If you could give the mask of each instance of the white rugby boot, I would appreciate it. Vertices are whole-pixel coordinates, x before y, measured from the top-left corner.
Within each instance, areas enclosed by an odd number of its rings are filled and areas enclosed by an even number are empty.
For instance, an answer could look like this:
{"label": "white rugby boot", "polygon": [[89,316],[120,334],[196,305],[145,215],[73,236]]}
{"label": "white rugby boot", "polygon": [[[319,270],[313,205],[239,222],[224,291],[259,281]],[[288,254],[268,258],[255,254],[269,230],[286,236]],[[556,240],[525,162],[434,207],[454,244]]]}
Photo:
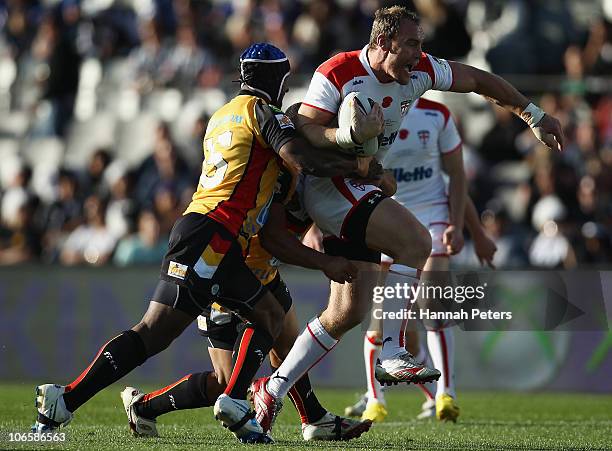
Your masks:
{"label": "white rugby boot", "polygon": [[35,405],[37,409],[37,419],[35,423],[32,427],[32,431],[41,433],[53,431],[65,426],[72,420],[73,414],[66,408],[63,395],[65,391],[65,386],[54,384],[44,384],[36,387]]}
{"label": "white rugby boot", "polygon": [[321,419],[316,422],[306,424],[302,424],[302,433],[305,441],[320,441],[349,440],[360,437],[361,435],[369,430],[372,424],[370,420],[361,421],[344,418],[334,414],[327,412]]}
{"label": "white rugby boot", "polygon": [[384,360],[379,365],[377,364],[375,370],[375,378],[383,385],[389,385],[401,383],[421,383],[431,382],[439,379],[441,375],[440,371],[434,368],[430,368],[416,361],[410,353],[407,352],[396,357]]}
{"label": "white rugby boot", "polygon": [[130,430],[135,437],[157,437],[158,433],[156,427],[156,419],[148,419],[138,415],[134,406],[146,395],[136,388],[127,386],[120,394],[127,417]]}
{"label": "white rugby boot", "polygon": [[222,425],[231,431],[238,439],[241,443],[273,443],[272,439],[268,434],[264,432],[261,426],[255,418],[255,412],[251,410],[249,402],[245,400],[234,399],[225,394],[221,394],[217,399],[214,406],[214,411],[215,419],[221,421]]}

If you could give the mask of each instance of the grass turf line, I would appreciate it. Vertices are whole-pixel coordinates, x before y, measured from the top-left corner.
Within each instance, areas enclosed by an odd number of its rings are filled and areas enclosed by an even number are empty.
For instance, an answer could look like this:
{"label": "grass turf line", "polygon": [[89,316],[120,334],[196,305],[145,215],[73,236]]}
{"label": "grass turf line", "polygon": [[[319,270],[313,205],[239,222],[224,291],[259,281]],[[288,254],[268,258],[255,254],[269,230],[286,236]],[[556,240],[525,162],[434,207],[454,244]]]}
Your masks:
{"label": "grass turf line", "polygon": [[[359,439],[348,442],[329,442],[307,443],[302,440],[296,412],[288,400],[274,430],[275,448],[310,449],[446,449],[489,449],[523,449],[544,450],[567,449],[612,449],[612,395],[542,393],[460,392],[461,415],[457,424],[442,424],[436,421],[419,421],[414,419],[423,400],[421,394],[415,389],[401,387],[390,390],[387,395],[389,414],[385,422],[377,424]],[[129,435],[126,419],[119,396],[123,384],[109,387],[80,409],[71,424],[65,429],[66,442],[58,444],[18,443],[8,441],[8,432],[27,432],[35,417],[34,398],[34,384],[4,384],[0,385],[0,449],[170,450],[233,449],[248,445],[241,445],[213,419],[211,408],[170,413],[158,419],[158,427],[161,437],[154,439],[136,439]],[[356,399],[356,391],[342,390],[316,390],[325,407],[339,414]]]}

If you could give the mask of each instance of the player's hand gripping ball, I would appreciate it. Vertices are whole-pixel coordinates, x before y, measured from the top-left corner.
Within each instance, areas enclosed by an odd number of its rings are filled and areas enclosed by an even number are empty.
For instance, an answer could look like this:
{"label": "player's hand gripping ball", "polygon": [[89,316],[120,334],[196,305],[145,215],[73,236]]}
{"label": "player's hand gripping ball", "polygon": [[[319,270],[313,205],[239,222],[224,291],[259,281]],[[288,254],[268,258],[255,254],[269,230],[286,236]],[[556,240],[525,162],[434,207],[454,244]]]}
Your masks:
{"label": "player's hand gripping ball", "polygon": [[379,138],[382,134],[384,127],[384,121],[381,107],[366,95],[359,92],[351,92],[346,96],[341,105],[338,114],[338,124],[340,128],[350,127],[353,135],[360,144],[351,149],[352,153],[359,156],[372,156],[379,150]]}

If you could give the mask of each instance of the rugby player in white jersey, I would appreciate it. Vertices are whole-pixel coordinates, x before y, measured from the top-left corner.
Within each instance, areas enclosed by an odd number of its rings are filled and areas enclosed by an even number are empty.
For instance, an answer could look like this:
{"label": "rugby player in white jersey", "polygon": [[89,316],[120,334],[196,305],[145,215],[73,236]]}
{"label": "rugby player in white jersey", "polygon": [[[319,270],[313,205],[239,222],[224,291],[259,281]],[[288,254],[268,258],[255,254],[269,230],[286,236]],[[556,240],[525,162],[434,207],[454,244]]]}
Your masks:
{"label": "rugby player in white jersey", "polygon": [[[420,98],[413,105],[402,121],[397,138],[387,154],[383,163],[384,168],[393,172],[398,188],[392,198],[408,209],[428,230],[432,239],[431,253],[424,267],[424,277],[437,284],[445,284],[444,276],[449,269],[449,257],[462,249],[464,221],[478,245],[478,255],[488,261],[492,259],[496,247],[485,235],[480,224],[477,213],[466,192],[466,179],[463,166],[462,141],[450,112],[444,104]],[[459,413],[459,409],[455,402],[454,370],[454,334],[448,323],[433,320],[424,322],[427,332],[427,346],[435,368],[442,372],[435,395],[421,384],[427,398],[423,411],[429,414],[433,411],[439,419],[455,421]],[[404,335],[407,321],[396,315],[384,315],[382,319],[383,347],[380,356],[381,363],[376,372],[376,379],[387,384],[402,381],[403,359],[407,353]],[[348,414],[361,416],[374,421],[382,421],[386,415],[385,399],[379,384],[374,380],[364,397],[354,406],[347,408]],[[388,313],[411,307],[412,299],[392,299],[383,304]],[[374,372],[376,363],[365,354],[366,374]],[[384,255],[382,259],[383,266],[393,265],[393,260]],[[421,300],[421,308],[436,308]],[[448,175],[448,187],[443,174]]]}
{"label": "rugby player in white jersey", "polygon": [[[402,116],[406,114],[410,105],[429,89],[479,93],[520,116],[530,125],[538,138],[550,148],[563,148],[563,134],[558,120],[546,114],[502,78],[461,63],[443,60],[422,52],[423,33],[416,15],[403,7],[395,6],[376,10],[369,43],[362,50],[341,53],[324,62],[315,72],[300,110],[298,128],[315,147],[350,151],[357,145],[382,134],[377,159],[382,161],[386,152],[397,136]],[[431,238],[429,233],[409,211],[392,199],[386,197],[378,186],[355,183],[348,179],[317,179],[308,177],[304,198],[309,214],[327,237],[335,237],[335,243],[326,250],[342,253],[356,262],[362,270],[373,270],[376,260],[372,253],[383,252],[393,259],[387,284],[414,283],[430,254]],[[328,306],[320,315],[309,322],[280,368],[268,379],[257,381],[252,387],[258,419],[271,426],[279,403],[298,379],[328,353],[345,333],[363,320],[371,305],[371,291],[366,293],[368,283],[359,288],[361,276],[354,283],[342,285],[332,284],[332,294]],[[344,97],[351,91],[361,91],[377,102],[366,116],[355,107],[350,127],[337,128],[332,125]],[[419,373],[425,369],[409,359],[406,363],[406,381],[419,381]],[[382,347],[382,342],[373,339],[370,344],[374,359]],[[361,241],[366,249],[343,246],[347,241]],[[390,176],[380,184],[386,188]]]}

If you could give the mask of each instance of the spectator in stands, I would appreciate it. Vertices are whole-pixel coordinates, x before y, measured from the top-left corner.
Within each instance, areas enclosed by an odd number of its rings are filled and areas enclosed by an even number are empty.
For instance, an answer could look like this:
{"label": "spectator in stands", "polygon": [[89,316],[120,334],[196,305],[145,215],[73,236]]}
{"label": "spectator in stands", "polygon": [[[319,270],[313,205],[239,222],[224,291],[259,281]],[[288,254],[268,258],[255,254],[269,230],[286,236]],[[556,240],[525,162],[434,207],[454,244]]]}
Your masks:
{"label": "spectator in stands", "polygon": [[39,24],[43,10],[40,4],[34,1],[20,0],[18,1],[1,2],[5,4],[0,7],[0,15],[5,17],[4,22],[0,28],[4,29],[4,34],[9,53],[16,61],[25,53],[29,50]]}
{"label": "spectator in stands", "polygon": [[[182,200],[176,193],[172,186],[161,185],[157,190],[154,197],[153,207],[160,224],[160,233],[163,235],[169,235],[174,223],[180,216],[188,205],[180,205],[180,200]],[[190,191],[193,193],[193,187]]]}
{"label": "spectator in stands", "polygon": [[46,209],[44,214],[45,218],[44,237],[43,245],[44,251],[44,257],[46,261],[55,261],[59,248],[67,236],[78,226],[82,223],[82,205],[78,195],[78,180],[75,173],[65,169],[59,171],[57,178],[57,199],[50,205]]}
{"label": "spectator in stands", "polygon": [[485,159],[490,163],[497,163],[503,161],[516,161],[522,158],[515,144],[517,138],[527,127],[525,123],[514,115],[501,107],[493,106],[496,121],[494,125],[484,136],[482,140],[478,151],[481,158]]}
{"label": "spectator in stands", "polygon": [[112,155],[110,150],[106,148],[99,148],[93,153],[85,170],[82,175],[80,180],[81,196],[86,197],[95,194],[105,197],[108,193],[108,187],[105,182],[103,175],[112,160]]}
{"label": "spectator in stands", "polygon": [[563,268],[568,269],[576,266],[576,256],[572,246],[562,228],[567,215],[566,209],[557,196],[552,195],[548,195],[541,198],[536,204],[533,211],[532,220],[533,227],[539,232],[529,248],[529,261],[532,266],[546,268]]}
{"label": "spectator in stands", "polygon": [[35,213],[39,202],[37,198],[29,195],[18,207],[16,221],[7,228],[0,227],[0,265],[10,265],[36,261],[40,258],[41,250],[41,236],[39,228],[35,225]]}
{"label": "spectator in stands", "polygon": [[350,37],[356,30],[349,28],[349,23],[334,2],[330,2],[323,0],[315,0],[310,2],[296,20],[293,27],[292,38],[294,42],[292,52],[296,57],[297,61],[291,61],[292,66],[306,72],[314,70],[320,63],[339,51],[348,48],[352,48],[353,42]]}
{"label": "spectator in stands", "polygon": [[[493,260],[494,265],[499,269],[510,269],[523,268],[528,264],[527,255],[524,248],[525,234],[519,227],[511,223],[501,202],[495,198],[488,203],[487,208],[481,215],[482,223],[486,233],[495,243],[497,250]],[[467,265],[473,267],[481,267],[473,250],[473,241],[467,240],[463,250],[460,254],[452,259],[453,265]]]}
{"label": "spectator in stands", "polygon": [[163,85],[167,82],[167,78],[160,71],[169,55],[169,50],[168,43],[164,41],[161,32],[159,23],[154,19],[143,20],[139,25],[140,46],[136,47],[129,55],[132,77],[135,87],[140,93],[149,93],[157,86]]}
{"label": "spectator in stands", "polygon": [[86,199],[84,206],[85,218],[85,224],[78,227],[70,234],[61,249],[60,260],[63,265],[76,265],[80,264],[101,265],[105,264],[110,258],[115,247],[117,240],[115,236],[107,229],[105,222],[105,204],[103,200],[94,195]]}
{"label": "spectator in stands", "polygon": [[126,236],[133,227],[137,210],[137,203],[133,196],[134,174],[128,170],[127,165],[119,160],[115,160],[106,170],[104,174],[105,182],[111,191],[105,218],[107,227],[112,234],[118,239]]}
{"label": "spectator in stands", "polygon": [[151,210],[144,210],[140,212],[138,219],[138,229],[137,233],[122,239],[118,245],[114,255],[113,261],[116,265],[123,266],[134,264],[158,264],[167,250],[167,237],[160,237],[160,225],[155,213]]}
{"label": "spectator in stands", "polygon": [[[471,48],[471,38],[465,26],[465,19],[456,6],[446,1],[440,0],[414,0],[414,5],[422,20],[422,24],[425,32],[425,41],[423,45],[426,51],[431,54],[441,58],[455,60],[461,59],[467,55]],[[452,39],[448,38],[452,35]]]}
{"label": "spectator in stands", "polygon": [[1,199],[0,206],[0,222],[10,227],[14,226],[18,220],[19,210],[28,200],[32,195],[30,188],[30,183],[32,175],[32,169],[21,161],[15,172],[12,180]]}
{"label": "spectator in stands", "polygon": [[42,98],[51,104],[50,133],[63,137],[73,116],[74,104],[78,87],[81,56],[77,48],[78,7],[75,3],[65,6],[61,5],[47,14],[39,28],[32,47],[33,53],[38,60],[44,63],[47,70],[44,77]]}
{"label": "spectator in stands", "polygon": [[171,49],[160,70],[163,74],[163,78],[167,80],[166,86],[179,89],[184,95],[188,95],[191,90],[196,86],[207,87],[216,87],[221,79],[221,72],[210,53],[197,45],[195,31],[190,23],[182,23],[177,27],[176,36],[176,41],[174,45]]}
{"label": "spectator in stands", "polygon": [[156,192],[161,185],[172,190],[175,197],[178,198],[186,186],[194,187],[194,181],[191,176],[188,166],[179,154],[171,138],[169,127],[165,124],[160,124],[156,133],[156,138],[152,155],[146,158],[138,169],[137,173],[136,196],[141,206],[151,206]]}

